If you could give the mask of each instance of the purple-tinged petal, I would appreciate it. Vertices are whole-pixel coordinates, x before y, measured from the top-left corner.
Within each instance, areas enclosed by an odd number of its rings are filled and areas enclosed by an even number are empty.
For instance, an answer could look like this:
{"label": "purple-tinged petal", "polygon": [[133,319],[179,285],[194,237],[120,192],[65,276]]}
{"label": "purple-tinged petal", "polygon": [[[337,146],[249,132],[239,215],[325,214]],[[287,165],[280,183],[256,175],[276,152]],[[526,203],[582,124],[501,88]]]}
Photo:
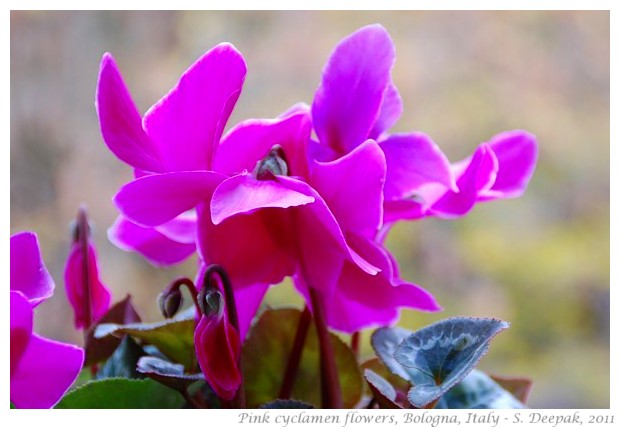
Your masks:
{"label": "purple-tinged petal", "polygon": [[136,168],[151,172],[164,172],[164,165],[157,149],[143,130],[141,117],[128,91],[114,59],[111,54],[105,53],[101,62],[96,97],[96,104],[102,135],[107,146],[119,159]]}
{"label": "purple-tinged petal", "polygon": [[208,201],[216,187],[224,180],[225,176],[213,172],[201,171],[190,171],[186,172],[176,172],[145,176],[135,180],[123,186],[114,198],[114,202],[122,214],[134,222],[144,226],[155,226],[160,225],[195,207],[203,201]]}
{"label": "purple-tinged petal", "polygon": [[523,194],[533,174],[537,160],[538,150],[537,142],[535,136],[525,131],[516,130],[499,134],[492,138],[488,144],[497,158],[498,164],[497,176],[493,185],[489,190],[482,192],[479,196],[481,200],[486,200],[500,198],[514,198]]}
{"label": "purple-tinged petal", "polygon": [[206,53],[200,58],[184,73],[175,87],[146,113],[143,122],[144,128],[149,136],[157,145],[165,162],[168,171],[211,170],[213,155],[227,121],[240,94],[246,73],[246,64],[241,54],[230,44],[222,43]]}
{"label": "purple-tinged petal", "polygon": [[11,236],[10,242],[10,290],[19,291],[25,296],[34,307],[52,295],[54,290],[54,283],[42,259],[37,236],[31,232],[22,232]]}
{"label": "purple-tinged petal", "polygon": [[50,408],[58,402],[73,383],[81,370],[84,359],[84,351],[76,346],[47,339],[33,334],[15,372],[10,381],[10,400],[18,408]]}
{"label": "purple-tinged petal", "polygon": [[258,284],[277,284],[287,276],[293,274],[296,263],[290,224],[289,209],[271,208],[258,210],[250,214],[233,216],[215,226],[211,220],[210,208],[208,204],[203,204],[198,207],[198,249],[200,258],[206,265],[215,264],[221,265],[229,275],[234,288],[243,288]]}
{"label": "purple-tinged petal", "polygon": [[400,220],[414,220],[422,218],[426,216],[426,209],[421,201],[417,201],[413,199],[406,199],[402,200],[384,201],[384,226]]}
{"label": "purple-tinged petal", "polygon": [[393,83],[390,83],[385,90],[380,112],[376,122],[368,137],[371,139],[378,140],[381,135],[395,124],[402,114],[403,108],[402,99],[396,87]]}
{"label": "purple-tinged petal", "polygon": [[386,88],[391,84],[390,71],[395,60],[395,52],[393,44],[386,30],[381,25],[369,25],[343,39],[333,51],[323,71],[322,81],[315,95],[312,107],[312,113],[315,129],[320,142],[329,146],[341,154],[347,153],[367,139],[379,116]]}
{"label": "purple-tinged petal", "polygon": [[226,174],[236,174],[246,171],[253,171],[257,163],[267,155],[274,145],[279,145],[283,148],[289,170],[289,175],[307,177],[306,144],[310,137],[311,127],[309,112],[302,111],[275,119],[252,119],[240,123],[226,134],[216,152],[213,165],[213,170]]}
{"label": "purple-tinged petal", "polygon": [[197,215],[195,210],[191,210],[181,214],[170,221],[156,227],[154,228],[166,237],[179,243],[195,245],[196,233]]}
{"label": "purple-tinged petal", "polygon": [[229,217],[239,214],[248,213],[263,208],[285,208],[308,204],[314,202],[314,197],[289,188],[287,182],[282,183],[278,179],[272,180],[259,180],[248,174],[242,174],[228,179],[221,183],[213,194],[211,205],[211,215],[212,221],[216,226]]}
{"label": "purple-tinged petal", "polygon": [[17,291],[10,291],[10,377],[13,377],[26,350],[32,333],[33,325],[33,310],[31,305],[23,294]]}
{"label": "purple-tinged petal", "polygon": [[[239,326],[239,336],[242,343],[248,332],[252,322],[269,287],[269,284],[256,284],[241,288],[237,287],[233,283],[234,292],[234,296],[236,307]],[[207,266],[201,262],[196,280],[196,283],[200,288],[204,281],[204,276]],[[220,292],[224,295],[224,290],[218,282],[218,287],[220,287]]]}
{"label": "purple-tinged petal", "polygon": [[354,264],[347,261],[344,265],[330,304],[327,308],[326,315],[330,327],[345,332],[350,333],[366,328],[389,325],[395,322],[398,318],[400,308],[411,308],[426,311],[437,311],[441,309],[431,294],[422,288],[414,284],[404,282],[398,278],[398,268],[396,262],[386,250],[370,240],[359,237],[348,237],[349,241],[360,253],[364,258],[378,266],[382,271],[375,276],[370,276],[362,271]]}
{"label": "purple-tinged petal", "polygon": [[[74,322],[76,329],[84,328],[85,329],[89,328],[92,323],[100,319],[109,309],[111,296],[110,292],[104,284],[100,281],[95,250],[93,245],[89,241],[87,252],[87,261],[84,261],[84,256],[79,242],[73,244],[67,260],[64,274],[67,297],[73,308],[75,317]],[[86,288],[88,288],[90,300],[89,302],[86,295]],[[88,306],[90,306],[90,317],[87,313]],[[86,274],[83,272],[87,270]]]}
{"label": "purple-tinged petal", "polygon": [[238,362],[241,350],[239,335],[229,322],[225,312],[219,314],[201,317],[196,327],[194,338],[196,352],[199,364],[209,385],[220,398],[227,400],[232,400],[241,383],[241,374],[238,367]]}
{"label": "purple-tinged petal", "polygon": [[453,170],[458,178],[457,181],[459,192],[448,191],[431,206],[428,212],[438,217],[451,218],[462,216],[469,212],[473,207],[477,201],[480,192],[488,190],[495,181],[498,165],[497,159],[493,152],[487,144],[481,144],[470,158],[453,165]]}
{"label": "purple-tinged petal", "polygon": [[453,190],[457,190],[455,179],[451,171],[449,161],[436,144],[426,135],[422,133],[410,133],[406,134],[393,134],[380,144],[386,158],[387,172],[384,192],[386,200],[397,200],[415,195],[420,187],[429,183],[437,183]]}
{"label": "purple-tinged petal", "polygon": [[314,162],[311,174],[311,183],[327,204],[343,231],[351,231],[367,237],[374,237],[381,225],[382,219],[383,190],[386,174],[386,162],[383,152],[377,143],[372,140],[368,140],[343,157],[329,163]]}
{"label": "purple-tinged petal", "polygon": [[[158,266],[169,266],[182,262],[193,254],[196,250],[195,242],[187,243],[174,240],[168,236],[159,232],[158,228],[140,226],[121,216],[120,215],[108,231],[108,236],[111,242],[123,250],[137,252],[141,254],[152,264]],[[174,222],[176,218],[175,219],[169,222]]]}

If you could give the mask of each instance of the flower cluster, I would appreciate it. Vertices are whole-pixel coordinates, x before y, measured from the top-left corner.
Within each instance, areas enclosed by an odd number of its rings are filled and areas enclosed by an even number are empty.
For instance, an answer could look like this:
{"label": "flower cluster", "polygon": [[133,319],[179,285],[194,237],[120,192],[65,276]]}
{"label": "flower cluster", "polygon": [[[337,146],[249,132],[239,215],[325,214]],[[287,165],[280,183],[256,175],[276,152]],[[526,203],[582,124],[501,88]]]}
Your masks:
{"label": "flower cluster", "polygon": [[[105,54],[101,62],[96,101],[103,139],[112,152],[135,170],[135,180],[122,187],[114,199],[121,215],[109,232],[110,239],[124,249],[138,251],[154,264],[169,265],[183,260],[197,250],[202,273],[210,264],[218,264],[228,273],[235,292],[240,333],[225,338],[243,338],[267,289],[289,275],[312,311],[319,305],[329,328],[348,333],[395,322],[400,308],[434,311],[441,309],[428,290],[400,278],[397,262],[382,243],[388,229],[395,221],[433,216],[451,218],[467,214],[477,202],[521,196],[536,166],[537,145],[533,135],[523,131],[504,132],[477,147],[469,158],[451,164],[431,138],[421,132],[388,133],[401,114],[404,105],[390,75],[395,59],[395,48],[384,27],[371,24],[343,39],[330,55],[311,105],[296,104],[274,119],[250,119],[237,124],[224,134],[225,125],[240,95],[247,70],[243,57],[231,44],[223,43],[206,52],[183,75],[175,87],[140,117],[111,54]],[[202,320],[196,348],[209,347]],[[213,374],[206,359],[200,360],[204,374]]]}

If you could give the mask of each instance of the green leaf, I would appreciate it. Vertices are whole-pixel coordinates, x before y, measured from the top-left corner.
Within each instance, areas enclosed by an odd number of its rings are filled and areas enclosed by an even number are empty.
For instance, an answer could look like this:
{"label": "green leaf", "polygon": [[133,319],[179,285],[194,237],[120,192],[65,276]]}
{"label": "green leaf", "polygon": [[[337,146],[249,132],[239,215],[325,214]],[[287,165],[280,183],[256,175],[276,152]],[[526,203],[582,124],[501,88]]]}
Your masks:
{"label": "green leaf", "polygon": [[391,327],[389,328],[379,328],[371,335],[371,344],[376,354],[387,368],[394,374],[402,379],[407,380],[409,379],[409,375],[399,362],[396,361],[395,355],[397,347],[408,337],[413,334],[413,332],[399,327]]}
{"label": "green leaf", "polygon": [[12,402],[10,402],[10,409],[16,409],[16,408]]}
{"label": "green leaf", "polygon": [[373,396],[381,408],[388,409],[401,409],[402,407],[396,403],[397,397],[397,393],[394,387],[385,379],[370,369],[366,369],[364,372],[364,376],[373,394]]}
{"label": "green leaf", "polygon": [[85,409],[148,409],[181,408],[185,402],[179,393],[149,379],[141,380],[134,380],[118,378],[111,378],[107,379],[91,381],[67,393],[56,406],[57,409],[72,409],[76,408]]}
{"label": "green leaf", "polygon": [[187,370],[191,371],[197,368],[196,354],[194,347],[194,336],[195,322],[193,314],[182,313],[179,317],[161,322],[145,324],[128,324],[124,325],[112,324],[105,324],[99,325],[95,332],[95,338],[101,338],[106,337],[111,335],[120,336],[127,334],[148,344],[156,346],[159,351],[172,361],[182,364]]}
{"label": "green leaf", "polygon": [[97,325],[91,327],[87,333],[85,352],[86,356],[84,366],[89,366],[108,359],[117,348],[120,343],[121,338],[110,336],[103,338],[95,338],[94,333],[98,325],[102,324],[111,323],[124,324],[141,322],[141,319],[132,304],[130,294],[125,299],[113,305],[103,317],[98,321]]}
{"label": "green leaf", "polygon": [[96,375],[95,379],[116,378],[144,378],[144,375],[136,371],[138,360],[146,354],[143,349],[130,337],[126,335],[123,339],[117,349],[101,368]]}
{"label": "green leaf", "polygon": [[[248,407],[252,408],[271,401],[278,397],[301,312],[295,309],[266,310],[251,330],[242,350],[242,360]],[[292,397],[319,407],[321,403],[320,392],[319,351],[317,336],[314,324],[311,324],[306,341],[293,391]],[[330,334],[340,381],[345,408],[353,408],[361,398],[363,390],[363,380],[354,355],[350,348],[335,335]]]}
{"label": "green leaf", "polygon": [[488,349],[490,340],[499,332],[508,328],[509,324],[500,320],[487,318],[459,318],[443,320],[420,330],[407,337],[396,349],[395,358],[407,373],[413,386],[409,392],[408,399],[414,406],[421,408],[437,399],[463,379],[475,366]]}
{"label": "green leaf", "polygon": [[466,409],[517,409],[526,408],[524,404],[522,403],[509,392],[503,388],[485,373],[475,369],[457,385],[442,396],[435,408]]}
{"label": "green leaf", "polygon": [[316,408],[310,404],[301,401],[295,400],[285,400],[280,399],[264,404],[263,404],[257,408],[264,409],[311,409]]}
{"label": "green leaf", "polygon": [[137,371],[160,383],[178,391],[183,391],[197,381],[204,380],[203,373],[193,374],[185,374],[184,367],[180,364],[176,364],[151,356],[143,356],[137,363]]}

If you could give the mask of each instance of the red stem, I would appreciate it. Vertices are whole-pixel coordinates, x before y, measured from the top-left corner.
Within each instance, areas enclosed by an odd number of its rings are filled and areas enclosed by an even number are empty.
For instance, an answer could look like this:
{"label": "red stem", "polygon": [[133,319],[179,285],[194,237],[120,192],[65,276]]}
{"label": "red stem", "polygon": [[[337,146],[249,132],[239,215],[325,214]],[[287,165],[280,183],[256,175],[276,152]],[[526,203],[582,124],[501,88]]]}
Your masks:
{"label": "red stem", "polygon": [[320,356],[322,407],[332,409],[339,409],[343,408],[342,394],[334,355],[327,325],[323,312],[319,292],[309,287],[309,291],[319,343]]}
{"label": "red stem", "polygon": [[80,252],[82,256],[82,282],[84,298],[83,307],[86,325],[83,328],[85,339],[89,336],[87,333],[93,323],[90,280],[89,271],[89,264],[88,239],[90,234],[87,215],[85,207],[81,206],[78,212],[76,232],[74,239],[79,245]]}
{"label": "red stem", "polygon": [[309,309],[306,305],[300,316],[294,340],[285,371],[283,380],[278,398],[283,399],[290,399],[293,390],[294,384],[298,371],[305,343],[309,329],[311,320],[311,314]]}
{"label": "red stem", "polygon": [[356,359],[357,360],[359,359],[360,345],[360,336],[361,336],[359,331],[357,331],[352,334],[351,339],[351,349],[352,349]]}
{"label": "red stem", "polygon": [[188,290],[190,294],[195,307],[196,313],[199,316],[202,312],[200,306],[198,302],[198,294],[195,286],[192,280],[186,277],[176,279],[168,288],[168,291],[179,290],[181,286],[185,286],[187,290]]}

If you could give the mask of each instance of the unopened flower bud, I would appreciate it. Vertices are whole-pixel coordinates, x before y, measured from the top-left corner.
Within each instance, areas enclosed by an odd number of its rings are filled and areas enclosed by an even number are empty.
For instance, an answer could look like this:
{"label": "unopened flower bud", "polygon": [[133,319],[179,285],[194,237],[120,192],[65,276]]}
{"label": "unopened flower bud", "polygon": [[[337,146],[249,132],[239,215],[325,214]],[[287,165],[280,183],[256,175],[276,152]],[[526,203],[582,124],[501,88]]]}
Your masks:
{"label": "unopened flower bud", "polygon": [[223,311],[224,307],[223,297],[220,291],[216,289],[203,288],[198,294],[198,303],[200,308],[203,315],[207,316],[211,316],[215,315],[219,316]]}
{"label": "unopened flower bud", "polygon": [[157,301],[160,311],[165,318],[172,318],[177,313],[181,306],[183,301],[182,295],[178,288],[174,288],[171,290],[165,290],[158,295]]}

